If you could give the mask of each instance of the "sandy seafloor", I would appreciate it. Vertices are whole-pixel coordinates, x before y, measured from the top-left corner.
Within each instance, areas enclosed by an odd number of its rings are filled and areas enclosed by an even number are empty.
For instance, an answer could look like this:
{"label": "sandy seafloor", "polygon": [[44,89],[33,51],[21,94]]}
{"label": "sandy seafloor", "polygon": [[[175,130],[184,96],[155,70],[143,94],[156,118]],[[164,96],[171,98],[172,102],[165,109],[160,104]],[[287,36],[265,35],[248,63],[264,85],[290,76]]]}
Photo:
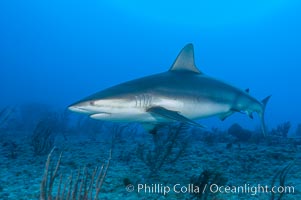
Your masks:
{"label": "sandy seafloor", "polygon": [[[198,175],[205,169],[211,169],[219,172],[228,179],[226,185],[233,186],[238,186],[246,184],[253,185],[270,185],[273,177],[277,171],[293,160],[295,161],[293,166],[287,175],[285,185],[294,186],[294,194],[285,194],[282,199],[293,200],[301,199],[301,145],[291,145],[288,141],[281,144],[247,143],[233,144],[232,148],[227,148],[227,142],[206,142],[199,140],[191,140],[184,154],[174,164],[165,164],[155,176],[150,176],[150,170],[137,156],[137,144],[151,145],[152,141],[152,134],[140,133],[131,134],[116,142],[112,150],[112,157],[108,171],[101,190],[100,199],[192,199],[194,195],[187,193],[179,193],[169,192],[167,195],[150,193],[142,191],[138,193],[136,188],[133,192],[127,192],[124,181],[126,179],[132,184],[137,187],[137,184],[160,184],[171,187],[176,184],[180,184],[186,187],[190,182],[190,178],[194,175]],[[34,156],[28,141],[30,138],[30,133],[18,132],[8,132],[2,135],[2,141],[7,140],[14,141],[18,147],[17,157],[13,160],[7,156],[7,150],[2,143],[0,153],[0,199],[22,200],[39,199],[39,189],[47,156]],[[94,166],[100,166],[108,158],[111,141],[111,137],[104,137],[101,133],[93,137],[80,133],[69,133],[65,139],[59,135],[56,138],[56,142],[57,149],[53,155],[53,163],[57,160],[60,151],[64,149],[60,171],[67,175],[85,165],[89,166],[93,169]],[[271,195],[266,193],[262,193],[254,195],[248,194],[225,194],[217,193],[209,195],[208,199],[230,200],[231,199],[260,199],[265,200],[270,199]]]}

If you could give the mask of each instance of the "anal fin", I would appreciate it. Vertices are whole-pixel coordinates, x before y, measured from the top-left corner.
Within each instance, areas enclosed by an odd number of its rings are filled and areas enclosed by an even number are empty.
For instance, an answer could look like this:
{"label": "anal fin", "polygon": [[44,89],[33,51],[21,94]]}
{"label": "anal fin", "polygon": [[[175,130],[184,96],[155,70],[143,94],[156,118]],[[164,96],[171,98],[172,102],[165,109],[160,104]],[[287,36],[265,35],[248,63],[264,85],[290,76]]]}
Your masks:
{"label": "anal fin", "polygon": [[219,115],[219,118],[223,121],[234,113],[236,112],[244,114],[242,111],[234,108],[232,108],[227,112],[223,113]]}
{"label": "anal fin", "polygon": [[230,110],[229,112],[224,113],[220,115],[219,116],[220,120],[223,121],[234,113],[235,112]]}

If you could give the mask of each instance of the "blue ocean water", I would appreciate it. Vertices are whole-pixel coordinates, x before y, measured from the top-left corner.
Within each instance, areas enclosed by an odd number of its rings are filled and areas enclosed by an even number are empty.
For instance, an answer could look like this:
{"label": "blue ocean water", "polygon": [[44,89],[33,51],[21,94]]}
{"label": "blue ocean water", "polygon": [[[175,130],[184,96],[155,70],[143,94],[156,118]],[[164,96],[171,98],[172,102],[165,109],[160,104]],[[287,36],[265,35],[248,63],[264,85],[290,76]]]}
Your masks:
{"label": "blue ocean water", "polygon": [[24,101],[39,101],[64,106],[77,99],[118,83],[143,76],[166,71],[170,66],[181,48],[188,42],[192,42],[195,46],[197,66],[204,72],[211,76],[227,81],[241,88],[250,88],[252,94],[260,99],[272,93],[272,99],[267,110],[267,121],[273,124],[286,120],[290,120],[298,123],[300,108],[298,104],[300,97],[298,88],[300,84],[298,69],[300,65],[300,24],[299,1],[294,0],[284,1],[254,1],[242,2],[233,0],[229,2],[218,1],[206,2],[199,1],[184,2],[161,2],[145,3],[134,1],[42,1],[31,1],[27,2],[11,1],[2,1],[0,6],[1,12],[1,54],[1,83],[3,94],[1,100],[2,104],[18,104]]}
{"label": "blue ocean water", "polygon": [[[1,91],[0,108],[11,107],[18,109],[21,105],[36,104],[50,105],[56,109],[62,110],[72,103],[95,92],[125,81],[168,70],[182,47],[188,43],[194,43],[196,64],[198,68],[208,75],[225,81],[243,89],[250,88],[251,95],[259,99],[272,95],[266,110],[266,122],[270,130],[278,125],[287,121],[291,122],[290,135],[294,135],[300,122],[301,105],[300,74],[301,58],[300,54],[301,36],[301,2],[297,0],[266,0],[240,1],[236,0],[224,1],[219,0],[209,1],[160,1],[156,0],[149,2],[132,0],[126,1],[114,0],[110,1],[100,0],[82,1],[60,0],[32,1],[2,0],[0,4],[0,79]],[[236,114],[224,122],[214,118],[200,121],[201,123],[221,129],[226,129],[236,122],[248,129],[256,129],[259,125],[259,119],[250,120],[247,116]],[[6,130],[2,133],[13,135],[12,131]],[[28,115],[34,114],[28,111]],[[299,174],[294,178],[300,178]],[[27,131],[32,131],[29,127]]]}

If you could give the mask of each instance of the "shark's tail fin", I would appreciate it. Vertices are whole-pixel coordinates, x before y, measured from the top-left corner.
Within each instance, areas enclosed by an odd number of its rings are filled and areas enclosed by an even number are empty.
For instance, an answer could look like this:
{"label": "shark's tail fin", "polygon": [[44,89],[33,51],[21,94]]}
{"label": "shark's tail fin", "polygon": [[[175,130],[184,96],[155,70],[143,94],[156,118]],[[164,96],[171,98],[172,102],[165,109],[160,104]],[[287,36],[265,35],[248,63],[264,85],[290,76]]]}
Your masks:
{"label": "shark's tail fin", "polygon": [[262,111],[259,113],[261,121],[261,127],[263,135],[266,136],[267,134],[267,129],[265,123],[265,116],[264,118],[265,110],[266,106],[271,96],[272,95],[268,96],[261,101],[262,105]]}

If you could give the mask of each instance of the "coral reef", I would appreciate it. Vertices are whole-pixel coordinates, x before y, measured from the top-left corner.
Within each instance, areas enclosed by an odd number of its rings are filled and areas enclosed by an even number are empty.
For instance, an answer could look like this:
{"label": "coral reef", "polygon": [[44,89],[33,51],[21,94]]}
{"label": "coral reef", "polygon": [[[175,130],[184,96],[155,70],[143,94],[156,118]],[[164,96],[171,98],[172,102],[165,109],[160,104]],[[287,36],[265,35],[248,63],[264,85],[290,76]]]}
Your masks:
{"label": "coral reef", "polygon": [[[30,125],[22,125],[22,118],[19,112],[9,112],[9,120],[1,127],[0,154],[0,199],[7,200],[13,199],[24,200],[46,199],[75,198],[85,197],[91,191],[90,187],[93,174],[94,187],[103,162],[106,170],[107,158],[111,157],[101,189],[98,195],[99,199],[150,199],[215,199],[253,199],[260,200],[281,198],[288,200],[300,199],[301,183],[300,179],[301,175],[300,161],[301,157],[301,146],[296,137],[282,137],[282,133],[277,136],[269,134],[265,138],[257,131],[250,131],[236,125],[232,125],[232,130],[222,130],[217,128],[207,129],[202,129],[175,123],[158,129],[155,135],[148,134],[138,124],[123,124],[102,122],[70,115],[65,110],[55,111],[48,107],[47,115],[34,113],[29,119],[33,120]],[[145,185],[158,184],[172,188],[174,184],[186,185],[193,184],[200,187],[214,182],[231,186],[238,186],[246,183],[252,186],[256,184],[282,186],[292,186],[296,189],[294,193],[275,194],[269,193],[259,193],[253,196],[247,193],[232,194],[222,193],[176,193],[171,191],[167,194],[145,190],[138,192],[137,185],[141,184]],[[287,124],[280,124],[277,132],[288,132]],[[45,161],[53,146],[57,147],[50,155],[48,163],[45,169]],[[89,198],[94,198],[96,193],[95,186]],[[60,158],[59,152],[64,152],[58,164],[54,158]],[[283,168],[293,161],[295,163],[287,168]],[[112,155],[107,154],[112,149]],[[43,176],[44,183],[40,184]],[[38,153],[33,153],[35,148]],[[127,191],[128,187],[133,190]],[[44,108],[48,106],[40,106]],[[72,182],[70,178],[72,174]]]}
{"label": "coral reef", "polygon": [[287,138],[288,136],[289,131],[291,127],[291,123],[288,121],[286,122],[285,122],[279,125],[275,128],[274,127],[270,133],[270,135],[275,136]]}
{"label": "coral reef", "polygon": [[251,136],[252,136],[252,132],[248,130],[242,128],[239,124],[236,123],[232,125],[228,130],[228,134],[229,134],[235,137],[238,141],[243,142],[248,142],[246,141],[250,140]]}

